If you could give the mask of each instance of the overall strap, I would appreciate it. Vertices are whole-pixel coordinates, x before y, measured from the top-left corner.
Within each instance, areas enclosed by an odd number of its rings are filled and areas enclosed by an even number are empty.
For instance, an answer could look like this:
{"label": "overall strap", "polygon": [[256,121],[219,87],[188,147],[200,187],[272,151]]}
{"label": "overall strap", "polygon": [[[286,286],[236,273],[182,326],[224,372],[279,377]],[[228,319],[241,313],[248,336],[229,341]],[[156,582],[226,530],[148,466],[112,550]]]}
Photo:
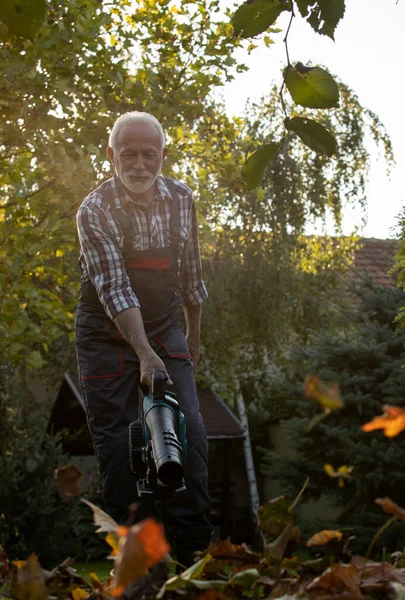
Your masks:
{"label": "overall strap", "polygon": [[130,256],[133,251],[132,249],[133,233],[133,229],[131,225],[129,220],[128,215],[125,210],[117,210],[116,213],[123,235],[123,246],[122,253],[124,258]]}
{"label": "overall strap", "polygon": [[176,260],[178,259],[179,251],[179,245],[181,238],[180,232],[181,228],[179,201],[177,192],[176,187],[172,179],[165,177],[165,181],[168,188],[170,192],[172,198],[171,205],[170,228],[170,245],[171,249]]}

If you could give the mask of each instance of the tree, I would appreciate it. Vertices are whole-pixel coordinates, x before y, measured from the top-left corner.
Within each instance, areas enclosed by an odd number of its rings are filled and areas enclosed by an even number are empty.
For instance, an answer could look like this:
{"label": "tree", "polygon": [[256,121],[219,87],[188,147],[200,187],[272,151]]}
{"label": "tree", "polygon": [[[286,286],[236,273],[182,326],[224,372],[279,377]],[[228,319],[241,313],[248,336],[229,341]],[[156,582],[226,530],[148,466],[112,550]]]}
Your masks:
{"label": "tree", "polygon": [[[294,442],[296,454],[294,459],[283,458],[270,451],[265,456],[262,469],[294,493],[299,490],[307,477],[311,479],[305,493],[306,498],[318,499],[322,494],[327,494],[341,511],[340,517],[326,528],[352,527],[357,551],[365,552],[377,528],[388,519],[374,502],[375,498],[388,496],[398,503],[402,498],[402,464],[405,458],[405,440],[402,434],[390,440],[380,432],[368,433],[361,431],[361,425],[382,412],[382,404],[404,406],[403,389],[404,384],[405,336],[395,321],[398,308],[404,301],[404,293],[394,288],[373,286],[370,281],[365,281],[355,292],[354,305],[341,313],[342,320],[348,326],[335,335],[320,334],[314,337],[311,347],[298,349],[295,356],[299,367],[273,386],[273,398],[288,411],[290,419],[281,422],[286,436]],[[334,411],[326,418],[307,431],[311,418],[320,410],[303,395],[302,384],[307,373],[317,375],[323,380],[338,383],[344,403],[344,408]],[[395,525],[379,541],[379,547],[386,544],[394,550],[404,545],[405,531],[403,524]],[[337,478],[331,478],[324,469],[329,463],[336,472],[340,466],[354,467],[351,477],[339,487]]]}
{"label": "tree", "polygon": [[189,169],[189,148],[195,140],[199,118],[215,120],[215,107],[209,96],[211,89],[230,79],[236,63],[231,53],[240,43],[231,37],[232,27],[215,15],[218,1],[190,3],[176,10],[170,8],[169,0],[144,0],[133,12],[125,0],[104,7],[98,0],[82,0],[73,2],[51,2],[47,4],[43,23],[36,21],[36,29],[25,38],[15,34],[15,27],[0,23],[2,86],[0,91],[2,122],[0,130],[2,173],[0,180],[1,206],[0,236],[2,248],[0,278],[2,292],[0,349],[4,360],[34,368],[42,366],[52,342],[71,333],[77,292],[77,245],[74,218],[77,207],[85,196],[108,172],[105,154],[107,131],[118,114],[131,109],[147,109],[162,121],[173,149],[168,169],[176,163],[181,171]]}
{"label": "tree", "polygon": [[265,144],[273,144],[283,131],[283,114],[275,86],[269,96],[257,104],[248,105],[244,120],[237,119],[239,132],[236,138],[230,123],[221,123],[222,137],[208,124],[199,129],[203,136],[212,133],[221,149],[223,160],[214,166],[213,159],[203,166],[196,165],[199,206],[206,223],[203,232],[206,280],[209,285],[210,301],[204,311],[205,326],[203,330],[205,353],[209,362],[207,369],[215,380],[237,379],[248,379],[253,372],[256,379],[265,373],[270,359],[274,362],[283,354],[283,348],[295,338],[304,342],[312,329],[334,318],[334,313],[328,310],[337,274],[353,256],[356,238],[340,240],[309,238],[304,235],[307,223],[316,218],[326,219],[326,215],[332,214],[338,230],[344,208],[348,203],[366,205],[365,188],[368,176],[369,154],[364,142],[368,131],[378,146],[382,146],[388,165],[392,160],[391,144],[382,124],[372,112],[362,107],[352,91],[340,82],[341,108],[320,112],[321,122],[334,129],[339,150],[338,157],[332,159],[319,155],[299,142],[293,134],[285,133],[282,150],[265,169],[260,185],[255,190],[248,190],[241,174],[246,154]]}

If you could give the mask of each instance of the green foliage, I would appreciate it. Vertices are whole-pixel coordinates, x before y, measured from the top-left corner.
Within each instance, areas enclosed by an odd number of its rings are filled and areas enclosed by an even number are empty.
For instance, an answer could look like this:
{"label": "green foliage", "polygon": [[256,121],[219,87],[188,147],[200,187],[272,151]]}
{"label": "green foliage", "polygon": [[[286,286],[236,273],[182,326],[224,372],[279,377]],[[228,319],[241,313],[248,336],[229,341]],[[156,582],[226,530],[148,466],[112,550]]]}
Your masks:
{"label": "green foliage", "polygon": [[[325,128],[335,130],[339,153],[331,159],[315,153],[301,144],[294,132],[286,132],[280,149],[265,170],[260,187],[249,191],[238,172],[244,163],[244,157],[261,148],[272,148],[283,133],[283,113],[276,88],[259,103],[247,105],[245,119],[230,120],[225,117],[221,120],[222,136],[211,125],[201,126],[201,134],[208,137],[210,132],[218,146],[218,154],[207,156],[207,164],[196,170],[195,180],[199,182],[198,198],[204,259],[204,274],[210,297],[203,310],[203,368],[210,380],[227,384],[236,378],[243,380],[254,372],[259,380],[267,370],[269,361],[277,362],[283,354],[283,348],[299,338],[305,343],[311,329],[330,325],[335,314],[327,310],[328,304],[338,296],[335,277],[352,258],[355,239],[339,240],[338,245],[331,239],[308,238],[303,235],[307,221],[332,213],[336,223],[340,223],[342,208],[347,202],[364,205],[369,159],[364,143],[369,131],[378,145],[387,143],[387,135],[375,115],[361,106],[353,92],[341,83],[341,108],[320,112],[320,122]],[[302,120],[311,111],[302,109]],[[389,141],[387,159],[391,159]],[[260,172],[253,169],[254,176]]]}
{"label": "green foliage", "polygon": [[329,36],[332,39],[334,39],[335,30],[339,22],[343,17],[345,12],[345,0],[335,0],[331,1],[327,0],[296,0],[297,5],[302,16],[307,19],[307,21],[314,30],[317,33]]}
{"label": "green foliage", "polygon": [[294,69],[291,65],[287,66],[284,72],[284,78],[285,84],[290,93],[292,98],[295,103],[308,108],[332,108],[338,106],[339,96],[339,89],[337,84],[331,75],[325,70],[319,67],[305,67],[299,63]]}
{"label": "green foliage", "polygon": [[[264,471],[277,479],[293,493],[299,489],[307,476],[311,479],[305,494],[306,498],[316,499],[326,493],[340,510],[337,526],[353,527],[353,535],[357,536],[356,545],[357,551],[365,551],[365,540],[369,541],[370,527],[379,527],[388,519],[374,503],[375,498],[388,496],[401,505],[402,498],[402,464],[405,459],[405,443],[402,434],[393,439],[385,438],[381,432],[367,433],[361,431],[361,425],[382,412],[382,404],[404,406],[403,390],[405,374],[402,367],[405,359],[405,336],[394,322],[398,307],[404,300],[404,294],[394,288],[373,287],[370,282],[364,282],[356,292],[353,308],[342,312],[341,318],[349,327],[337,335],[317,335],[309,348],[297,350],[295,365],[299,365],[293,373],[288,372],[286,379],[274,383],[275,394],[283,398],[293,418],[283,423],[288,438],[294,441],[296,456],[290,459],[267,453],[263,466]],[[320,410],[303,396],[302,383],[307,373],[317,374],[322,380],[338,382],[345,408],[334,412],[308,432],[307,428],[312,416]],[[353,466],[354,470],[350,479],[338,487],[337,480],[328,476],[324,469],[324,464],[330,464],[335,469],[342,465]],[[389,542],[392,549],[405,541],[404,524],[398,523],[379,540],[379,547]]]}
{"label": "green foliage", "polygon": [[[345,0],[297,0],[286,3],[281,0],[276,2],[254,1],[246,0],[236,11],[232,18],[232,23],[235,33],[245,38],[253,37],[263,32],[275,23],[282,11],[290,11],[291,17],[284,40],[286,51],[287,65],[283,72],[283,84],[280,91],[281,102],[284,112],[284,124],[286,129],[295,132],[306,146],[316,152],[331,157],[337,153],[338,145],[333,132],[328,130],[321,124],[314,120],[295,116],[289,117],[283,97],[284,84],[287,87],[295,104],[310,108],[326,109],[338,106],[339,100],[339,87],[331,76],[326,70],[319,67],[306,67],[299,62],[294,68],[290,62],[288,47],[288,38],[291,26],[297,7],[302,15],[308,22],[315,32],[326,35],[334,39],[334,32],[345,11]],[[259,179],[265,165],[264,152],[260,157],[260,168],[256,168],[256,176],[252,179],[250,169],[244,169],[242,174],[249,189],[253,189],[253,184],[259,185]],[[273,153],[268,159],[267,164],[273,160]],[[282,147],[280,142],[280,153]]]}
{"label": "green foliage", "polygon": [[238,8],[232,18],[232,24],[236,34],[244,38],[253,37],[269,29],[275,22],[281,13],[286,10],[291,10],[291,4],[285,0],[278,0],[271,2],[267,2],[264,0],[257,0],[253,2],[246,1]]}
{"label": "green foliage", "polygon": [[[7,552],[10,558],[26,558],[33,552],[39,555],[44,566],[51,567],[57,562],[73,556],[86,560],[90,555],[93,559],[103,558],[108,554],[105,545],[97,536],[91,535],[94,530],[92,520],[83,504],[76,499],[63,503],[57,495],[52,471],[66,462],[58,440],[49,436],[44,436],[43,431],[38,431],[36,423],[30,422],[25,430],[19,430],[14,427],[13,438],[0,459],[0,470],[2,482],[0,489],[0,544]],[[100,494],[95,497],[100,500]]]}
{"label": "green foliage", "polygon": [[274,142],[260,147],[248,157],[242,169],[242,176],[249,190],[253,190],[258,187],[263,177],[264,171],[268,164],[270,159],[273,157],[278,147]]}
{"label": "green foliage", "polygon": [[45,18],[46,4],[45,0],[3,0],[0,6],[0,20],[6,24],[10,33],[26,38],[33,39],[38,29],[42,24]]}
{"label": "green foliage", "polygon": [[216,109],[209,96],[213,86],[219,86],[231,79],[236,62],[231,53],[240,43],[231,37],[232,27],[216,15],[219,2],[191,3],[171,11],[169,0],[139,2],[135,12],[131,12],[126,1],[118,2],[101,10],[98,0],[48,2],[45,22],[37,31],[34,41],[15,36],[0,22],[1,83],[0,88],[0,140],[2,171],[0,178],[0,241],[2,246],[0,268],[0,350],[4,360],[38,370],[53,351],[54,343],[72,333],[78,286],[78,248],[74,218],[77,208],[87,193],[109,174],[105,154],[107,130],[119,114],[131,109],[148,110],[162,121],[172,148],[168,169],[176,164],[177,174],[189,173],[192,148],[199,142],[200,148],[192,162],[204,164],[205,156],[211,149],[212,140],[206,138],[199,141],[199,121],[216,122]]}
{"label": "green foliage", "polygon": [[309,118],[296,117],[292,118],[285,118],[285,125],[287,130],[295,132],[304,142],[307,146],[316,152],[331,157],[336,154],[337,144],[335,137],[321,124]]}

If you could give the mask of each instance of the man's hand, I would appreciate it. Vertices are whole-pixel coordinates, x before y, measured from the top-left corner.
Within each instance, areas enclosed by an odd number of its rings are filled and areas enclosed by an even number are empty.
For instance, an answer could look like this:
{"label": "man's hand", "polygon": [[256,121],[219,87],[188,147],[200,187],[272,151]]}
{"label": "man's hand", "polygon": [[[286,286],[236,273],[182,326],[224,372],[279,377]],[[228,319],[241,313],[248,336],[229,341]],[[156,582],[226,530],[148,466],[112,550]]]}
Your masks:
{"label": "man's hand", "polygon": [[168,385],[172,385],[173,383],[170,379],[165,366],[163,362],[151,348],[149,353],[144,354],[139,357],[140,361],[140,377],[141,383],[145,385],[150,389],[152,382],[152,375],[153,371],[161,371],[166,373],[168,378],[166,382]]}
{"label": "man's hand", "polygon": [[195,371],[200,360],[200,339],[199,335],[193,335],[189,334],[186,336],[187,344],[189,349],[190,355],[194,365],[194,369]]}
{"label": "man's hand", "polygon": [[[123,336],[133,348],[139,359],[140,363],[140,378],[142,383],[150,388],[152,381],[152,372],[155,370],[167,373],[166,368],[163,362],[150,346],[145,332],[140,310],[136,307],[131,307],[119,313],[115,318],[115,322],[119,330]],[[166,384],[172,385],[169,375],[167,374],[168,379]]]}

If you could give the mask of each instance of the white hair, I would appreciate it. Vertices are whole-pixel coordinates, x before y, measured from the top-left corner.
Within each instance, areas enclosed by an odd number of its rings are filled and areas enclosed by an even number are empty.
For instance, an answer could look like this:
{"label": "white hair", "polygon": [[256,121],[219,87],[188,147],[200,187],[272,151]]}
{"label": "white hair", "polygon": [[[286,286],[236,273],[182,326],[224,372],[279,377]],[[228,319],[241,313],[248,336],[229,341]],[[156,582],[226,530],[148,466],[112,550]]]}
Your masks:
{"label": "white hair", "polygon": [[109,146],[114,150],[118,134],[125,125],[132,123],[136,123],[140,122],[152,124],[157,130],[159,134],[161,142],[161,148],[165,148],[165,135],[161,124],[154,116],[146,112],[132,111],[123,114],[116,119],[109,136]]}

